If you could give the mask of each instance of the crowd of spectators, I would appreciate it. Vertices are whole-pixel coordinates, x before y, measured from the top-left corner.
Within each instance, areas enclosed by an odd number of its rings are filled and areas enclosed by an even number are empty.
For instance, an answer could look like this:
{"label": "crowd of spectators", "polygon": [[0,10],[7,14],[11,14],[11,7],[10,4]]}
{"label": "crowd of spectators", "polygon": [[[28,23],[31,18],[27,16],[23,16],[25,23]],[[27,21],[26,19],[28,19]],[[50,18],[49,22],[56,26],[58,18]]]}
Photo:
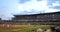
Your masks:
{"label": "crowd of spectators", "polygon": [[51,27],[50,29],[46,29],[44,30],[40,28],[41,29],[37,29],[37,32],[60,32],[60,27]]}
{"label": "crowd of spectators", "polygon": [[[37,29],[37,31],[36,32],[60,32],[60,27],[50,27],[50,29],[40,29],[42,28]],[[32,31],[35,32],[34,30]]]}

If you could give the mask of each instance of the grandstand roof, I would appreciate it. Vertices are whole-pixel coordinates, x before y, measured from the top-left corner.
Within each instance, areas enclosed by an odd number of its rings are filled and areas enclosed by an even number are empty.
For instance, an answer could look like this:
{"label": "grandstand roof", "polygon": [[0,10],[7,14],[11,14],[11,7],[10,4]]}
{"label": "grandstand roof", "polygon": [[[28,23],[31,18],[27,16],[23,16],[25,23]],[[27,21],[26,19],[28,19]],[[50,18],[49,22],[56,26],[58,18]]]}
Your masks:
{"label": "grandstand roof", "polygon": [[60,11],[58,12],[57,12],[45,13],[36,14],[32,14],[22,15],[14,15],[15,17],[20,16],[33,16],[42,15],[53,14],[59,14],[60,12]]}

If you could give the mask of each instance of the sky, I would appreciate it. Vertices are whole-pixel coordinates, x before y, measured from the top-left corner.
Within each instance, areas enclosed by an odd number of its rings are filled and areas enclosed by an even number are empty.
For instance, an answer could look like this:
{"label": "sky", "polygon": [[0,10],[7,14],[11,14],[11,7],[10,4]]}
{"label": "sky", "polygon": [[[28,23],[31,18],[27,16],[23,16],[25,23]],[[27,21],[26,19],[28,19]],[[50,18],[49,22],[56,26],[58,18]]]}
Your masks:
{"label": "sky", "polygon": [[12,18],[13,17],[15,17],[12,15],[21,15],[28,14],[32,14],[45,13],[55,12],[60,11],[60,0],[0,0],[0,18],[2,18],[2,20],[8,20]]}

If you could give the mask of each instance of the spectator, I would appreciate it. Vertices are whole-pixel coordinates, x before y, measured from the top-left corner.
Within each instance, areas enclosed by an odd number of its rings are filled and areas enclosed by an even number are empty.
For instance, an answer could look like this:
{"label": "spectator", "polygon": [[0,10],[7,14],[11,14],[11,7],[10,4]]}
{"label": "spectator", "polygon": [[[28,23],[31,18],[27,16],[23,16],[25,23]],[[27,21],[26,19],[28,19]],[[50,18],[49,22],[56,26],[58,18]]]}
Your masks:
{"label": "spectator", "polygon": [[52,32],[51,29],[48,29],[44,32]]}
{"label": "spectator", "polygon": [[37,29],[37,32],[44,32],[44,30],[42,29]]}
{"label": "spectator", "polygon": [[52,32],[56,32],[55,29],[56,31],[55,27],[52,27],[50,28]]}
{"label": "spectator", "polygon": [[46,30],[46,32],[56,32],[55,29],[55,27],[51,27],[51,28]]}
{"label": "spectator", "polygon": [[60,27],[58,26],[54,29],[56,29],[56,32],[60,32]]}

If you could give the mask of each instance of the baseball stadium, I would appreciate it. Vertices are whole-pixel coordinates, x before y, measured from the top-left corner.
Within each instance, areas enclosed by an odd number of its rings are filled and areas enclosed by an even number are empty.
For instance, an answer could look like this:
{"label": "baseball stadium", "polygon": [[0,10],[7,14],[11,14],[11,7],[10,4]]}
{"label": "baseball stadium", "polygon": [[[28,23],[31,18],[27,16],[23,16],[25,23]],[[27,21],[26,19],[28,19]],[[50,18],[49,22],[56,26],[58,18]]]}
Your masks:
{"label": "baseball stadium", "polygon": [[36,29],[42,28],[43,30],[48,29],[52,27],[56,27],[59,26],[60,28],[60,12],[55,12],[51,13],[45,13],[35,14],[23,15],[14,15],[15,17],[11,19],[13,20],[1,20],[0,18],[0,32],[34,32],[32,31],[36,32],[38,30]]}

